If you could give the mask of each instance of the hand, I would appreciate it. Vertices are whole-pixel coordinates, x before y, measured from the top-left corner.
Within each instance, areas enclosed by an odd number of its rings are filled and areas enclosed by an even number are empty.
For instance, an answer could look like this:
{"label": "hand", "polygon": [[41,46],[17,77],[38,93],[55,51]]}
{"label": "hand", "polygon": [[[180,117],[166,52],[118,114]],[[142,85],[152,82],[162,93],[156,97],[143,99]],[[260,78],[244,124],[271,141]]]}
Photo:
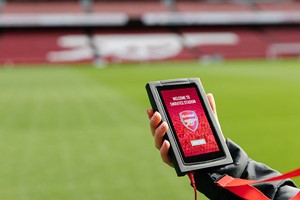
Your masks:
{"label": "hand", "polygon": [[[160,114],[158,112],[154,112],[153,109],[147,109],[147,113],[150,120],[150,128],[152,135],[154,138],[155,147],[160,151],[161,157],[163,161],[164,162],[173,168],[173,164],[170,157],[168,153],[170,146],[170,145],[169,141],[163,139],[164,136],[168,129],[169,128],[167,123],[165,122],[160,123],[162,119]],[[207,94],[207,97],[213,112],[215,116],[218,122],[215,102],[212,94]]]}

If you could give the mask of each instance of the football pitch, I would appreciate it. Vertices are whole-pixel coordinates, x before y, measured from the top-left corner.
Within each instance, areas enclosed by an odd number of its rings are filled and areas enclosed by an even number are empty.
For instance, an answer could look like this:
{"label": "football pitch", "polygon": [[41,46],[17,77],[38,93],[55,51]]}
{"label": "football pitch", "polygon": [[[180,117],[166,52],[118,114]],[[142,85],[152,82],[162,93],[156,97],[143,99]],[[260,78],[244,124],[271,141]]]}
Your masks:
{"label": "football pitch", "polygon": [[[193,192],[187,177],[177,178],[174,170],[163,164],[153,142],[150,132],[146,112],[149,104],[144,85],[149,81],[188,77],[200,77],[207,93],[214,93],[219,119],[224,135],[242,146],[251,158],[264,163],[282,172],[290,171],[300,166],[300,60],[255,61],[231,61],[206,65],[195,62],[116,64],[100,70],[89,66],[41,66],[12,68],[0,67],[0,199],[11,200],[51,200],[55,199],[68,200],[116,200],[120,199],[133,200],[157,200],[161,199],[184,200],[193,199]],[[300,178],[294,181],[300,185]],[[200,195],[199,199],[206,199]]]}

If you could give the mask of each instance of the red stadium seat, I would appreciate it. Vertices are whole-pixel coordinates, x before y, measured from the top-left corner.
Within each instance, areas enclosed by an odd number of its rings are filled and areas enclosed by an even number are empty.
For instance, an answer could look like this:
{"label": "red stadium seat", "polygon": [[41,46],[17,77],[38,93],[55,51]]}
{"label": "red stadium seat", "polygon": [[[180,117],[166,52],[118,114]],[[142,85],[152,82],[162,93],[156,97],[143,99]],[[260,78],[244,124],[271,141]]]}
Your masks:
{"label": "red stadium seat", "polygon": [[2,11],[2,14],[13,14],[36,13],[40,14],[53,13],[79,13],[83,11],[79,2],[67,2],[69,1],[55,2],[46,1],[44,2],[7,2],[4,7]]}

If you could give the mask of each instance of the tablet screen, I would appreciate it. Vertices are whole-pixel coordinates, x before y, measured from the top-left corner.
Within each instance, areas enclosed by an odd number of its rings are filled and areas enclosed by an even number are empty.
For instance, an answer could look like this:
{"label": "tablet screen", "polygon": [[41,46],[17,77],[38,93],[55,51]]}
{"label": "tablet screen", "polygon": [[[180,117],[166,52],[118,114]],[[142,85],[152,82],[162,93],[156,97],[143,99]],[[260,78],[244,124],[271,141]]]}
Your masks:
{"label": "tablet screen", "polygon": [[220,144],[216,136],[215,130],[209,117],[205,106],[198,92],[196,84],[189,84],[187,85],[182,85],[167,87],[165,86],[158,89],[170,122],[177,141],[180,145],[180,150],[183,155],[183,159],[187,162],[202,161],[214,159],[224,156],[221,148],[220,150]]}

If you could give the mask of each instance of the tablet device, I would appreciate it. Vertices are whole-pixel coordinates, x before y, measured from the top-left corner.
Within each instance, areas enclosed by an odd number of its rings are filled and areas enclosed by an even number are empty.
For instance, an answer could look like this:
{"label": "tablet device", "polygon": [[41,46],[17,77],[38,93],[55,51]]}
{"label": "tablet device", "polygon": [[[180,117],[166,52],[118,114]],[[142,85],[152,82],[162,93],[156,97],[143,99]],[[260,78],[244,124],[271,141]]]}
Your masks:
{"label": "tablet device", "polygon": [[191,171],[213,167],[232,163],[232,159],[227,146],[225,140],[218,123],[212,111],[205,92],[199,78],[188,78],[184,79],[164,80],[147,83],[146,88],[152,108],[160,113],[162,117],[162,120],[168,123],[169,127],[165,137],[171,144],[170,153],[177,175],[182,176]]}

